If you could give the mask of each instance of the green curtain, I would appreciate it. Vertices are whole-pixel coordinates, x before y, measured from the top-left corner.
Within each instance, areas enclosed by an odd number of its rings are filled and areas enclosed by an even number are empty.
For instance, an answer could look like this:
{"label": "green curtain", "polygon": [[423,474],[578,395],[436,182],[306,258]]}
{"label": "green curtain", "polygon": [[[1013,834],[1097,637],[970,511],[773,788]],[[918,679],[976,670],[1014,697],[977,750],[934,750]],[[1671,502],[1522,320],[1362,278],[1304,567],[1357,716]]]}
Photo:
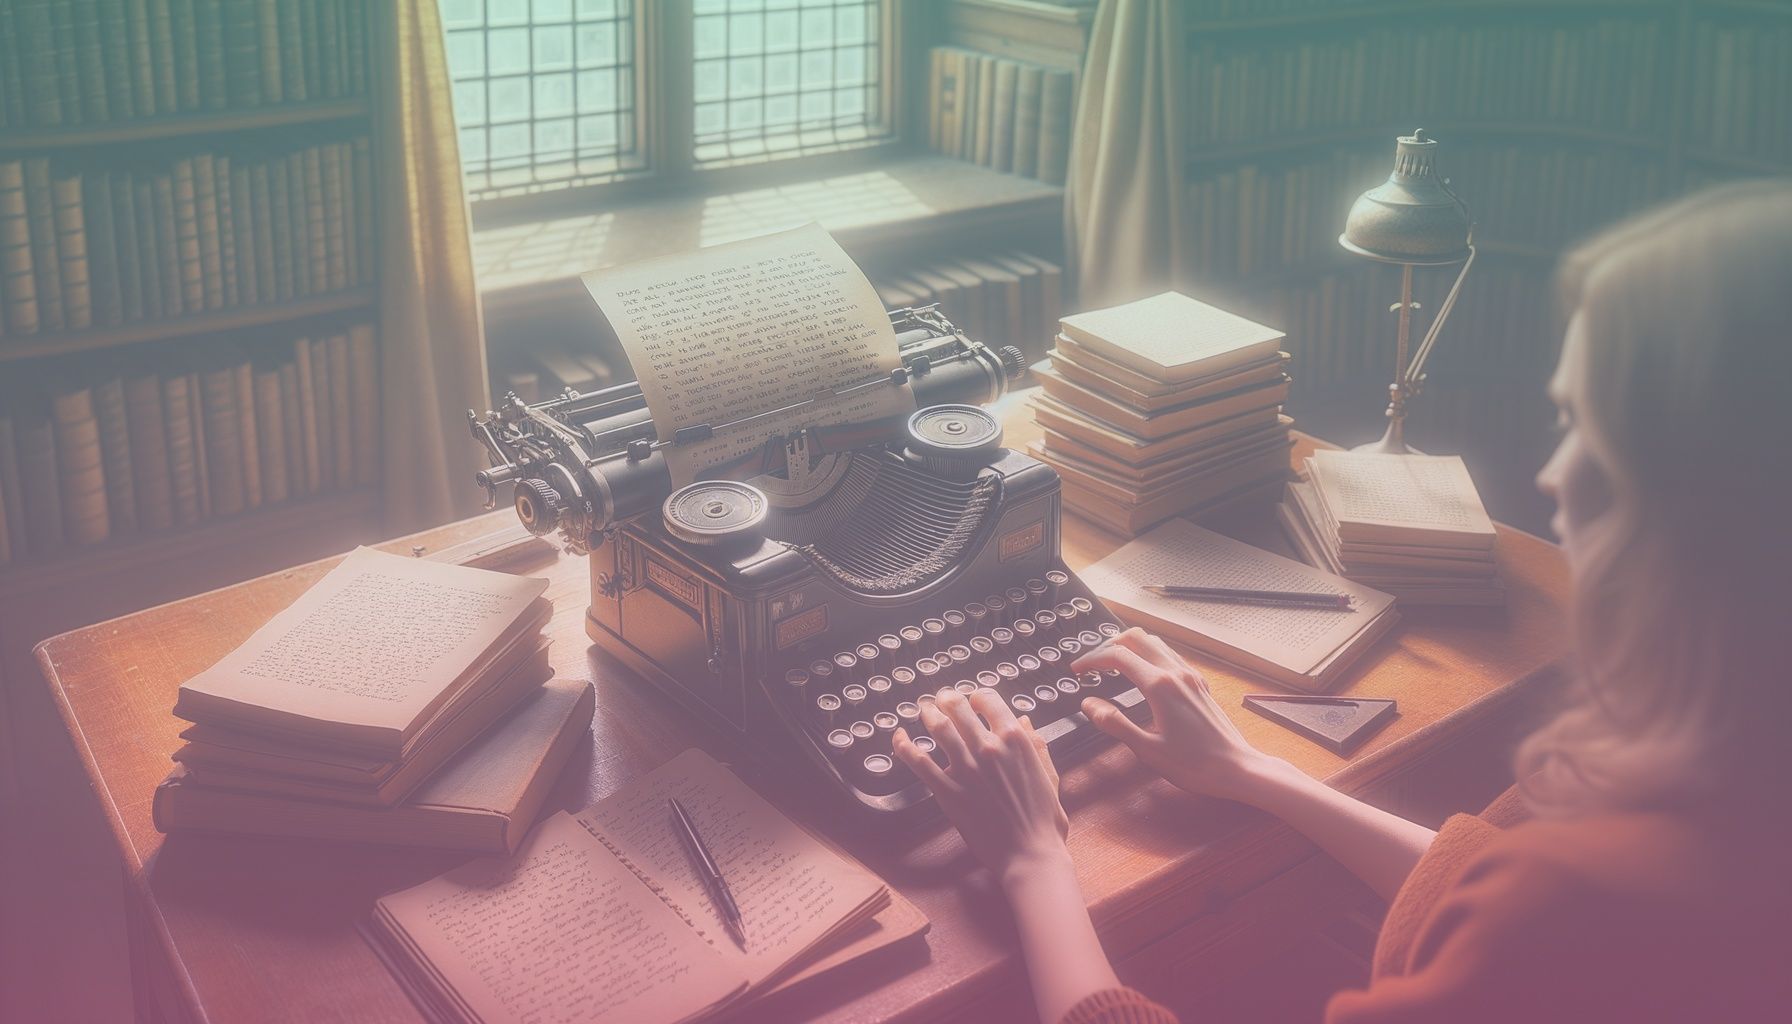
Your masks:
{"label": "green curtain", "polygon": [[372,63],[378,90],[372,137],[380,236],[382,455],[386,526],[407,533],[474,513],[483,500],[471,477],[483,464],[466,425],[466,409],[484,409],[489,402],[483,332],[441,21],[436,0],[385,0],[375,6],[376,42]]}
{"label": "green curtain", "polygon": [[1177,286],[1188,267],[1188,226],[1185,221],[1184,72],[1187,56],[1180,0],[1102,0],[1096,14],[1077,96],[1066,198],[1066,256],[1077,282],[1077,307],[1092,308],[1127,301]]}

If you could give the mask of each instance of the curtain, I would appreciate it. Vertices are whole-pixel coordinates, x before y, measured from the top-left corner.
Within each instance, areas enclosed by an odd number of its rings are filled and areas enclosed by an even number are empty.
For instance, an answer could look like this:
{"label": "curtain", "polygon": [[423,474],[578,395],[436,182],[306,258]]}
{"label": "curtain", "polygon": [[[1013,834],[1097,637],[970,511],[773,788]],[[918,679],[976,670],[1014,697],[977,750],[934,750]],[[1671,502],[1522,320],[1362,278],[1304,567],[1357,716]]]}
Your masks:
{"label": "curtain", "polygon": [[1066,197],[1066,256],[1077,283],[1079,308],[1093,308],[1127,301],[1177,286],[1188,266],[1188,226],[1184,219],[1185,153],[1183,144],[1184,68],[1188,46],[1182,28],[1182,0],[1101,0],[1094,20],[1076,105]]}
{"label": "curtain", "polygon": [[386,527],[396,532],[409,532],[473,514],[483,503],[472,474],[484,465],[465,421],[468,408],[483,410],[489,402],[483,332],[438,0],[384,0],[373,5],[377,47],[371,59],[377,91],[371,142],[379,223],[382,465]]}

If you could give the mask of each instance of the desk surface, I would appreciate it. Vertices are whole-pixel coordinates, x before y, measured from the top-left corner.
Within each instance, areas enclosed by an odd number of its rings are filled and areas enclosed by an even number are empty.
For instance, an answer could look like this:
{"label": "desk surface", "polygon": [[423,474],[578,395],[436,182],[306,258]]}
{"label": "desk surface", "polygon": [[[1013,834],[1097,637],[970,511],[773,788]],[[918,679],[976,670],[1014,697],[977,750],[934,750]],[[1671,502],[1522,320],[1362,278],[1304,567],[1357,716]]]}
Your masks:
{"label": "desk surface", "polygon": [[[167,772],[181,726],[171,713],[179,683],[224,655],[332,567],[332,558],[55,637],[40,645],[38,659],[106,814],[123,860],[139,932],[162,960],[163,988],[197,1020],[416,1019],[412,1006],[355,930],[376,896],[446,870],[464,856],[245,837],[163,836],[151,824],[151,793]],[[1400,717],[1346,760],[1240,708],[1240,694],[1271,687],[1225,668],[1203,665],[1215,693],[1251,742],[1350,792],[1366,792],[1446,743],[1459,729],[1508,700],[1563,655],[1567,570],[1556,548],[1534,537],[1502,528],[1498,553],[1510,600],[1505,610],[1418,609],[1360,662],[1337,692],[1399,699]],[[1308,858],[1312,848],[1281,824],[1237,805],[1191,797],[1142,772],[1128,752],[1110,748],[1063,777],[1071,844],[1084,890],[1110,955],[1121,961],[1192,919]],[[787,813],[838,840],[922,909],[932,922],[926,951],[910,950],[905,962],[870,962],[837,984],[775,1008],[778,1019],[931,1019],[1023,996],[1010,916],[955,834],[937,821],[898,835],[849,833],[787,784],[745,763],[741,773]],[[594,741],[562,778],[553,805],[573,808],[605,795],[691,744],[731,757],[721,738],[692,722],[585,638],[582,625],[589,584],[585,560],[563,555],[542,564],[557,611],[549,630],[557,674],[596,682]],[[1063,527],[1065,560],[1076,569],[1114,549],[1121,539],[1067,512]],[[420,543],[437,549],[491,531],[512,515],[507,510],[385,544],[401,553]],[[1009,401],[1004,412],[1011,446],[1038,435],[1023,402]],[[1268,544],[1261,522],[1227,530]]]}

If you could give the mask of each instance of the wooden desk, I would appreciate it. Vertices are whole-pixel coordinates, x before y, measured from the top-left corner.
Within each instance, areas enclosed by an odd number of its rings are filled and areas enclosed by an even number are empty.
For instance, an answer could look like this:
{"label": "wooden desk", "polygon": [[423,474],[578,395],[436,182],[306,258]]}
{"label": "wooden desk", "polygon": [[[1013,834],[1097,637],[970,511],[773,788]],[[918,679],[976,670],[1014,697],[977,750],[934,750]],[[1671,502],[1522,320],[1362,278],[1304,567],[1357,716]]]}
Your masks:
{"label": "wooden desk", "polygon": [[[133,979],[143,1017],[185,1020],[415,1020],[415,1010],[355,930],[377,895],[446,870],[461,858],[430,853],[237,837],[161,836],[150,822],[151,791],[166,773],[181,724],[170,714],[179,682],[221,657],[326,572],[333,558],[52,638],[37,649],[40,666],[105,808],[126,873],[133,944]],[[1071,846],[1096,922],[1123,978],[1152,992],[1196,969],[1217,969],[1250,929],[1281,919],[1306,920],[1344,889],[1335,866],[1284,825],[1237,805],[1187,796],[1140,770],[1128,752],[1112,748],[1064,775]],[[1498,551],[1511,600],[1505,612],[1418,610],[1364,660],[1339,692],[1397,697],[1402,716],[1346,760],[1239,708],[1239,694],[1267,686],[1224,669],[1208,668],[1212,688],[1251,741],[1350,792],[1367,793],[1411,771],[1474,722],[1508,704],[1562,654],[1567,571],[1555,548],[1526,534],[1503,530]],[[1007,908],[950,829],[934,823],[901,835],[851,833],[791,785],[743,763],[741,773],[786,812],[841,842],[921,908],[933,922],[926,946],[893,961],[861,964],[838,984],[753,1012],[754,1020],[1023,1020],[1031,1013]],[[550,628],[556,672],[597,683],[594,742],[562,780],[554,803],[571,809],[606,794],[691,744],[729,758],[728,748],[587,641],[582,629],[589,577],[582,559],[561,556],[542,565],[558,610]],[[1066,561],[1078,568],[1114,549],[1119,540],[1069,514],[1063,528]],[[510,515],[504,512],[385,544],[402,553],[416,543],[438,548],[487,532]],[[1011,446],[1037,435],[1021,402],[1005,409]],[[1249,536],[1263,524],[1244,524],[1234,531]]]}

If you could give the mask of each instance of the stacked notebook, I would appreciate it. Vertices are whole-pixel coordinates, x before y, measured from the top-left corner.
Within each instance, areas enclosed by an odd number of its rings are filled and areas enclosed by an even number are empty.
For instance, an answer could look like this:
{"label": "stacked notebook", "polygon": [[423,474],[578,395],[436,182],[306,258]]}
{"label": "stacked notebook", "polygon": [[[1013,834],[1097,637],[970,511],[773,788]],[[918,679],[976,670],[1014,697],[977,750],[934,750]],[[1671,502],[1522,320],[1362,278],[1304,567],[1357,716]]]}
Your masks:
{"label": "stacked notebook", "polygon": [[1307,461],[1308,481],[1290,483],[1278,514],[1283,526],[1308,563],[1393,594],[1407,604],[1499,605],[1504,602],[1505,591],[1497,573],[1495,529],[1460,457],[1321,451]]}
{"label": "stacked notebook", "polygon": [[[691,1021],[740,1008],[745,1001],[809,982],[848,962],[925,932],[926,917],[862,865],[803,830],[707,754],[693,748],[580,813],[551,815],[511,857],[483,859],[379,900],[366,934],[427,1018],[433,1021]],[[734,941],[673,824],[670,798],[686,808],[738,903],[746,942]]]}
{"label": "stacked notebook", "polygon": [[[1352,664],[1399,620],[1391,595],[1207,530],[1184,519],[1172,519],[1119,548],[1081,574],[1086,584],[1130,624],[1140,625],[1239,668],[1290,688],[1314,693],[1332,690]],[[1236,603],[1220,600],[1161,596],[1147,588],[1156,585],[1318,593],[1349,596],[1348,608],[1318,608]]]}
{"label": "stacked notebook", "polygon": [[1205,520],[1251,504],[1271,505],[1288,477],[1291,420],[1280,413],[1290,387],[1282,333],[1172,291],[1146,299],[1064,318],[1048,365],[1034,367],[1043,387],[1034,405],[1044,438],[1029,450],[1060,472],[1064,504],[1117,532],[1132,535],[1175,515]]}
{"label": "stacked notebook", "polygon": [[174,714],[192,723],[174,757],[178,767],[155,793],[154,814],[159,828],[243,832],[492,851],[513,850],[541,806],[549,786],[589,725],[594,694],[587,683],[552,683],[543,631],[553,607],[542,595],[547,581],[389,554],[360,548],[230,654],[181,686]]}

